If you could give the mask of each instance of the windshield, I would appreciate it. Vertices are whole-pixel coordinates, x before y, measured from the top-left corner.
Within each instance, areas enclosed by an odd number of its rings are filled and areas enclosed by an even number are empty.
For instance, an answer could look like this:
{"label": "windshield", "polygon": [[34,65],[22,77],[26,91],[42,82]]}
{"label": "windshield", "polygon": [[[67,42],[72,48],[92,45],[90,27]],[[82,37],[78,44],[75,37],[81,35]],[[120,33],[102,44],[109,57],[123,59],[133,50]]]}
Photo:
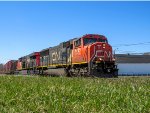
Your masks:
{"label": "windshield", "polygon": [[108,43],[106,39],[104,39],[98,38],[98,42],[101,42]]}
{"label": "windshield", "polygon": [[98,42],[102,42],[107,43],[107,40],[105,39],[97,38],[99,39],[95,38],[84,38],[84,45],[92,44],[93,43]]}
{"label": "windshield", "polygon": [[84,38],[84,45],[85,45],[97,42],[97,38]]}

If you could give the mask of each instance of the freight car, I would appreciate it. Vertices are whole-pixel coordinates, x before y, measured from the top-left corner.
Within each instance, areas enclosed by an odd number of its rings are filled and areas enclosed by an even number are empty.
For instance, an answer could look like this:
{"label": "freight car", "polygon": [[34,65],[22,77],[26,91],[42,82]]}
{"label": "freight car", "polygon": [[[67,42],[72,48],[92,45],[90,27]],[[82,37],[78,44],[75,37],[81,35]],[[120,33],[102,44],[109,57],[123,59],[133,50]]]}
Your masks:
{"label": "freight car", "polygon": [[16,70],[17,62],[16,60],[12,60],[8,61],[4,66],[3,69],[3,73],[8,74],[14,74]]}
{"label": "freight car", "polygon": [[106,37],[102,35],[94,34],[88,34],[79,38],[75,38],[65,42],[59,44],[59,45],[45,49],[39,52],[36,52],[26,56],[19,59],[17,65],[17,70],[24,73],[29,74],[53,74],[58,75],[77,76],[88,76],[109,77],[117,77],[118,75],[118,70],[116,65],[115,64],[115,59],[114,59],[111,45],[108,42]]}

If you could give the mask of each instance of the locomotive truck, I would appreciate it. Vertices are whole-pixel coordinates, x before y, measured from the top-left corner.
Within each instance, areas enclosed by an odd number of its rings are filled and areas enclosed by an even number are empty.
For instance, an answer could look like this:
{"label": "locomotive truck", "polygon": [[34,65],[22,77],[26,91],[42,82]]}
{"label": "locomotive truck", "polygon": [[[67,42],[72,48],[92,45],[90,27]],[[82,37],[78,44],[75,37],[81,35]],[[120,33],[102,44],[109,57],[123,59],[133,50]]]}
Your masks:
{"label": "locomotive truck", "polygon": [[118,70],[116,64],[115,66],[115,61],[112,48],[107,39],[105,36],[96,34],[88,34],[78,38],[76,38],[63,42],[56,46],[45,49],[39,52],[35,52],[31,54],[25,56],[18,59],[16,67],[16,73],[27,74],[46,74],[56,75],[77,76],[87,76],[108,77],[117,77],[118,75]]}

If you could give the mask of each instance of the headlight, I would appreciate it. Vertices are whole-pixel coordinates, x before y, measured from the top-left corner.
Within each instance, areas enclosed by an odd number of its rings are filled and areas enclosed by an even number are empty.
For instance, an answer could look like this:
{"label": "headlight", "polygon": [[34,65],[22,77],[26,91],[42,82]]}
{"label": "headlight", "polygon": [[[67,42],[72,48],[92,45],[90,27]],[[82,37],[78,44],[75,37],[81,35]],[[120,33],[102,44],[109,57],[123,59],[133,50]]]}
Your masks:
{"label": "headlight", "polygon": [[115,61],[117,59],[113,58],[112,61]]}
{"label": "headlight", "polygon": [[105,48],[106,44],[103,44],[103,48]]}

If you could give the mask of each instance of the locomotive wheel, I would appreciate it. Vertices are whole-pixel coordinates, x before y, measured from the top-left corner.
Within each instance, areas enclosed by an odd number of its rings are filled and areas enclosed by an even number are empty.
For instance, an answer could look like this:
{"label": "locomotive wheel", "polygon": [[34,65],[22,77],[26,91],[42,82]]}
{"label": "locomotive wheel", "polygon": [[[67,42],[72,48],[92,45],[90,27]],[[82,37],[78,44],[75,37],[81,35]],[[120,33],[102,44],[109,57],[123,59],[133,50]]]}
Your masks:
{"label": "locomotive wheel", "polygon": [[118,70],[115,70],[113,74],[114,79],[115,78],[118,78]]}

